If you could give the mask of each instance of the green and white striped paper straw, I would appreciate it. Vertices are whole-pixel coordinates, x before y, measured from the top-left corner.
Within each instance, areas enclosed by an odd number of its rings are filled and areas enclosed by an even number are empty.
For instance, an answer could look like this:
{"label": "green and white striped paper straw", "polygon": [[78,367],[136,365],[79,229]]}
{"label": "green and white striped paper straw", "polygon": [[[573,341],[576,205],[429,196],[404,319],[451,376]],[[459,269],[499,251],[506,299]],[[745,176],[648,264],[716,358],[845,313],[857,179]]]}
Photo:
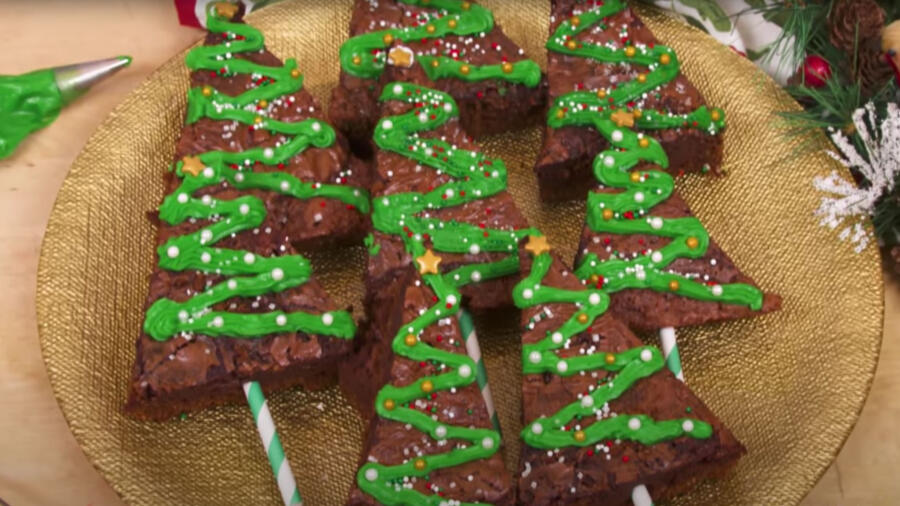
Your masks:
{"label": "green and white striped paper straw", "polygon": [[[677,345],[675,329],[671,327],[660,328],[659,335],[661,344],[667,367],[675,375],[678,380],[685,382]],[[652,499],[645,485],[641,484],[633,488],[631,496],[634,506],[653,506]]]}
{"label": "green and white striped paper straw", "polygon": [[476,381],[481,391],[484,398],[488,413],[496,430],[500,433],[500,425],[498,416],[495,409],[487,379],[487,374],[471,315],[462,309],[458,315],[461,332],[464,338],[468,355],[476,364]]}
{"label": "green and white striped paper straw", "polygon": [[259,382],[244,382],[243,388],[257,427],[259,435],[268,457],[272,470],[277,482],[285,506],[302,505],[302,500],[289,464],[287,460],[279,437],[276,431],[275,425]]}
{"label": "green and white striped paper straw", "polygon": [[684,377],[678,349],[676,339],[675,329],[671,326],[660,329],[659,333],[663,354],[665,358],[666,364],[669,369],[680,381],[684,382]]}

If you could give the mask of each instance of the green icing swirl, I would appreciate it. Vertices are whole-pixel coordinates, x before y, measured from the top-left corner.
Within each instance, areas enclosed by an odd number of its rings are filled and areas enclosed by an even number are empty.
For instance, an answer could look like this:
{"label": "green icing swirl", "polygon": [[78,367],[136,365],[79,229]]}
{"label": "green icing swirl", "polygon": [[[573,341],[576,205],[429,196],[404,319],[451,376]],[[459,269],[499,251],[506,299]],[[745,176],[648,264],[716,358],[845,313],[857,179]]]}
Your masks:
{"label": "green icing swirl", "polygon": [[14,76],[0,76],[0,159],[8,157],[29,134],[50,124],[57,118],[63,105],[63,100],[52,69],[47,69]]}
{"label": "green icing swirl", "polygon": [[605,290],[592,289],[574,291],[541,285],[553,262],[550,253],[542,253],[534,258],[531,272],[514,289],[513,296],[517,307],[524,308],[545,304],[570,303],[580,308],[560,327],[548,333],[541,341],[523,346],[523,373],[528,374],[549,373],[566,376],[601,370],[617,373],[609,383],[600,383],[578,401],[571,403],[549,417],[543,417],[531,422],[521,433],[522,439],[531,447],[549,449],[571,446],[586,447],[605,440],[616,439],[634,441],[648,445],[684,436],[702,439],[712,436],[712,427],[704,422],[692,419],[657,421],[644,414],[623,414],[597,420],[581,430],[570,430],[571,421],[599,415],[605,404],[621,396],[638,381],[663,370],[665,363],[661,352],[655,347],[647,346],[629,349],[621,353],[595,353],[565,358],[560,358],[555,352],[566,347],[569,339],[589,328],[593,321],[608,309],[609,297]]}
{"label": "green icing swirl", "polygon": [[[434,392],[464,387],[476,381],[476,363],[464,354],[450,353],[430,346],[418,338],[426,328],[458,313],[461,296],[457,288],[469,283],[509,275],[518,271],[517,242],[536,230],[500,230],[426,217],[430,211],[452,207],[495,195],[506,189],[506,168],[501,160],[491,160],[480,153],[459,149],[439,139],[419,137],[419,133],[435,129],[459,115],[457,105],[448,94],[406,83],[394,83],[384,87],[381,101],[398,100],[411,104],[415,107],[404,114],[383,118],[376,126],[373,138],[380,149],[396,153],[450,176],[452,180],[426,193],[413,192],[393,194],[373,199],[373,225],[380,232],[402,238],[406,250],[415,258],[427,253],[426,242],[437,252],[458,253],[496,252],[509,254],[499,261],[464,266],[447,273],[422,275],[424,280],[437,296],[437,302],[413,321],[404,323],[391,344],[395,354],[417,361],[427,361],[448,372],[424,377],[403,387],[388,384],[377,393],[376,410],[378,416],[412,426],[438,440],[452,439],[466,442],[465,447],[456,447],[445,453],[425,456],[392,466],[369,462],[360,468],[357,478],[359,488],[385,505],[414,504],[440,505],[446,500],[438,495],[426,496],[413,489],[403,488],[403,479],[407,477],[424,477],[436,469],[458,466],[467,462],[489,457],[499,450],[501,436],[496,430],[472,428],[440,423],[430,416],[412,408],[410,404],[429,395],[422,385],[428,381]],[[406,342],[409,335],[416,338],[412,345]],[[416,467],[416,460],[422,460],[421,469]]]}
{"label": "green icing swirl", "polygon": [[292,138],[275,148],[258,147],[237,153],[211,151],[197,155],[204,168],[186,172],[183,160],[175,164],[175,172],[183,181],[178,188],[164,199],[159,211],[160,220],[172,226],[194,219],[209,219],[214,223],[191,234],[173,237],[158,248],[159,267],[172,271],[195,270],[232,277],[180,303],[167,298],[156,300],[146,312],[144,331],[155,340],[167,340],[182,332],[197,332],[214,337],[257,338],[271,334],[295,331],[351,339],[355,332],[354,322],[347,311],[335,311],[318,315],[301,312],[236,313],[210,310],[212,306],[234,297],[251,297],[280,292],[304,284],[310,278],[311,268],[307,259],[299,255],[264,257],[251,252],[216,248],[215,243],[234,234],[261,226],[268,212],[262,200],[250,194],[228,201],[193,195],[200,189],[225,184],[241,190],[265,190],[300,199],[319,197],[337,199],[366,213],[370,208],[367,192],[356,188],[302,181],[284,172],[252,172],[253,162],[271,165],[286,162],[310,146],[327,147],[334,143],[336,133],[325,123],[312,118],[292,124],[265,118],[263,113],[249,111],[263,100],[271,101],[302,89],[302,82],[294,61],[289,59],[283,67],[268,67],[232,57],[235,53],[260,51],[264,46],[263,36],[258,30],[245,24],[231,23],[218,15],[211,5],[208,20],[209,31],[227,33],[227,42],[218,45],[195,48],[187,55],[186,64],[193,70],[215,70],[222,74],[245,73],[265,78],[268,83],[249,90],[236,97],[227,96],[207,87],[193,89],[189,91],[187,122],[192,123],[204,117],[252,124]]}
{"label": "green icing swirl", "polygon": [[673,80],[679,74],[679,64],[675,52],[664,46],[630,46],[620,49],[578,41],[574,37],[626,8],[622,0],[609,0],[603,4],[562,22],[547,43],[547,48],[564,54],[588,58],[607,63],[625,63],[646,66],[649,71],[642,78],[619,84],[611,89],[572,92],[558,98],[549,111],[548,124],[554,128],[591,125],[609,141],[610,147],[595,158],[593,166],[595,176],[602,186],[623,189],[620,193],[589,193],[587,223],[593,231],[615,234],[647,234],[671,238],[671,242],[660,250],[646,253],[632,260],[613,258],[603,262],[593,253],[587,254],[575,272],[582,280],[594,276],[608,293],[631,288],[669,292],[699,300],[744,305],[756,311],[762,307],[763,295],[756,287],[745,284],[707,285],[665,270],[677,258],[699,258],[705,255],[709,244],[709,235],[699,220],[693,217],[666,219],[649,215],[651,209],[671,196],[675,182],[669,174],[655,170],[627,173],[642,161],[668,168],[668,159],[660,144],[653,138],[635,132],[626,126],[627,120],[632,119],[636,128],[652,130],[678,128],[695,128],[715,136],[725,125],[724,111],[702,107],[684,116],[657,111],[642,111],[635,116],[635,101]]}
{"label": "green icing swirl", "polygon": [[[449,35],[464,36],[490,32],[495,25],[491,11],[479,5],[460,0],[398,0],[406,4],[433,8],[441,11],[436,15],[427,13],[428,19],[416,26],[373,31],[350,38],[340,47],[340,60],[342,69],[351,75],[366,79],[375,79],[383,73],[387,58],[387,49],[396,40],[400,41],[437,39]],[[426,74],[432,81],[442,78],[456,78],[468,81],[480,81],[490,79],[498,79],[533,87],[539,85],[541,74],[539,66],[533,60],[523,60],[506,64],[473,65],[447,56],[419,55],[419,59]]]}

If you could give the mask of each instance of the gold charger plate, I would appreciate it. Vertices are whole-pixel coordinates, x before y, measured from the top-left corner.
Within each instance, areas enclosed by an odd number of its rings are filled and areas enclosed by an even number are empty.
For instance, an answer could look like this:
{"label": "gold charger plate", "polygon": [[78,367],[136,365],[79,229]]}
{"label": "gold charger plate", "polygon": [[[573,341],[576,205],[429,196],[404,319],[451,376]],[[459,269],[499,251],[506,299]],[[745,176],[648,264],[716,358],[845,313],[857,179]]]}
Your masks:
{"label": "gold charger plate", "polygon": [[[730,123],[726,135],[725,178],[690,176],[679,180],[679,188],[712,235],[742,268],[768,290],[784,296],[784,310],[761,318],[679,330],[680,345],[688,384],[712,407],[750,451],[727,479],[703,484],[675,504],[793,504],[807,493],[834,458],[857,420],[873,377],[882,335],[883,307],[881,271],[874,246],[858,256],[832,232],[819,227],[811,212],[819,203],[810,179],[838,167],[823,153],[797,155],[776,125],[775,111],[799,107],[765,75],[708,36],[652,11],[641,11],[659,38],[679,51],[685,72],[713,104],[726,108]],[[165,423],[140,423],[122,416],[149,271],[153,263],[154,231],[144,214],[157,206],[163,194],[162,173],[170,162],[183,117],[188,80],[181,53],[148,78],[104,122],[76,160],[58,196],[44,240],[38,278],[37,308],[42,350],[58,401],[75,437],[90,460],[128,504],[278,504],[279,498],[247,407],[238,405],[209,410]],[[270,396],[270,405],[305,500],[310,505],[342,504],[354,477],[363,425],[335,387],[318,393],[284,392]],[[281,57],[297,57],[311,92],[324,102],[338,77],[337,50],[345,36],[351,1],[291,0],[254,13],[249,20],[265,33],[270,48]],[[565,258],[572,258],[583,218],[583,204],[540,205],[531,170],[540,142],[540,128],[487,140],[486,151],[507,161],[512,193],[532,223],[547,232]],[[515,473],[520,423],[518,319],[514,310],[477,321],[493,392],[501,416],[508,467]],[[549,12],[546,0],[511,1],[486,1],[511,37],[542,64]],[[359,247],[336,255],[312,254],[315,271],[340,302],[358,304],[365,253]]]}

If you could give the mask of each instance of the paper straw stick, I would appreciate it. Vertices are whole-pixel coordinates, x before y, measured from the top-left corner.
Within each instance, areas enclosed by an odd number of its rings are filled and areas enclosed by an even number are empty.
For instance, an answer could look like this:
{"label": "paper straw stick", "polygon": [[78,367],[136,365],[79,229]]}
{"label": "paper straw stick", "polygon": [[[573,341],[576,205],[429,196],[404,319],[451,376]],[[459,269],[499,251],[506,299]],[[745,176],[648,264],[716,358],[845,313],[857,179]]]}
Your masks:
{"label": "paper straw stick", "polygon": [[[668,369],[681,381],[685,382],[676,340],[676,333],[674,327],[666,327],[659,330],[659,335],[661,344]],[[652,499],[646,487],[642,484],[635,487],[632,491],[631,497],[634,506],[653,506]]]}
{"label": "paper straw stick", "polygon": [[684,377],[681,363],[677,345],[675,329],[671,327],[660,328],[659,335],[664,356],[668,368],[680,381],[684,382]]}
{"label": "paper straw stick", "polygon": [[635,487],[632,491],[631,498],[634,506],[653,506],[652,499],[646,487],[642,484]]}
{"label": "paper straw stick", "polygon": [[302,500],[289,464],[287,460],[264,395],[259,382],[244,382],[243,387],[248,403],[253,415],[263,446],[266,451],[271,467],[281,493],[285,506],[302,505]]}
{"label": "paper straw stick", "polygon": [[486,370],[471,316],[465,311],[460,311],[458,316],[461,332],[464,338],[468,355],[476,364],[476,381],[481,391],[484,398],[488,413],[496,430],[500,433],[500,428],[499,419],[495,409],[487,379],[487,375]]}

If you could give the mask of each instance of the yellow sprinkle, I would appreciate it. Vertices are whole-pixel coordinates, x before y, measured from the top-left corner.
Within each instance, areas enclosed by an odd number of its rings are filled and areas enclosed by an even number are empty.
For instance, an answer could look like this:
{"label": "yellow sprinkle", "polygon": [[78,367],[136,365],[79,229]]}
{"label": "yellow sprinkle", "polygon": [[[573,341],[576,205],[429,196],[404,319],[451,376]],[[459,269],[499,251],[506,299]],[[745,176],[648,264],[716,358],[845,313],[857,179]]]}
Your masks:
{"label": "yellow sprinkle", "polygon": [[575,50],[577,48],[577,44],[574,40],[570,40],[566,43],[566,47],[571,50]]}
{"label": "yellow sprinkle", "polygon": [[426,26],[426,31],[429,33],[434,33],[436,29],[434,25],[430,24]]}
{"label": "yellow sprinkle", "polygon": [[670,64],[671,59],[669,55],[668,54],[664,54],[662,55],[661,55],[659,60],[661,64],[666,65]]}
{"label": "yellow sprinkle", "polygon": [[391,44],[392,43],[394,38],[392,34],[388,33],[383,36],[383,43],[387,45]]}
{"label": "yellow sprinkle", "polygon": [[612,210],[610,209],[604,209],[602,213],[602,216],[604,220],[609,220],[613,218],[614,214]]}
{"label": "yellow sprinkle", "polygon": [[300,77],[301,73],[299,70],[300,69],[292,69],[290,74],[292,78],[296,78],[295,79]]}
{"label": "yellow sprinkle", "polygon": [[421,390],[426,393],[427,393],[431,392],[434,388],[434,386],[431,380],[425,380],[421,385]]}
{"label": "yellow sprinkle", "polygon": [[463,75],[467,75],[469,74],[471,69],[470,69],[469,65],[465,65],[465,64],[460,67],[460,71]]}
{"label": "yellow sprinkle", "polygon": [[579,442],[583,442],[586,438],[586,435],[584,431],[580,430],[579,430],[574,433],[574,439]]}
{"label": "yellow sprinkle", "polygon": [[686,245],[691,249],[695,249],[699,246],[699,242],[697,238],[695,237],[689,237],[686,241]]}
{"label": "yellow sprinkle", "polygon": [[643,148],[645,148],[649,147],[650,143],[650,141],[646,138],[641,138],[639,141],[639,146]]}
{"label": "yellow sprinkle", "polygon": [[395,407],[395,403],[392,399],[388,399],[384,401],[383,405],[385,409],[389,410],[389,411],[394,409]]}
{"label": "yellow sprinkle", "polygon": [[678,291],[680,287],[680,285],[678,281],[677,280],[673,280],[669,282],[668,287],[671,291]]}
{"label": "yellow sprinkle", "polygon": [[611,353],[607,353],[605,356],[605,362],[610,365],[614,364],[616,360],[616,356]]}
{"label": "yellow sprinkle", "polygon": [[414,346],[417,344],[418,340],[414,334],[408,334],[405,338],[405,344],[408,346]]}
{"label": "yellow sprinkle", "polygon": [[426,467],[426,463],[424,459],[419,458],[415,460],[414,465],[415,469],[419,471],[423,471]]}
{"label": "yellow sprinkle", "polygon": [[639,172],[635,171],[630,173],[630,178],[631,182],[636,183],[637,183],[641,181],[641,175]]}
{"label": "yellow sprinkle", "polygon": [[456,28],[458,23],[457,22],[455,19],[452,19],[448,21],[448,24],[449,28],[454,29]]}
{"label": "yellow sprinkle", "polygon": [[204,86],[202,89],[202,95],[206,97],[210,97],[213,93],[213,89],[209,86]]}
{"label": "yellow sprinkle", "polygon": [[632,46],[628,46],[625,50],[625,55],[630,58],[631,57],[635,56],[636,52],[635,48]]}
{"label": "yellow sprinkle", "polygon": [[504,73],[511,73],[513,70],[513,64],[508,62],[507,62],[502,65],[502,69]]}

